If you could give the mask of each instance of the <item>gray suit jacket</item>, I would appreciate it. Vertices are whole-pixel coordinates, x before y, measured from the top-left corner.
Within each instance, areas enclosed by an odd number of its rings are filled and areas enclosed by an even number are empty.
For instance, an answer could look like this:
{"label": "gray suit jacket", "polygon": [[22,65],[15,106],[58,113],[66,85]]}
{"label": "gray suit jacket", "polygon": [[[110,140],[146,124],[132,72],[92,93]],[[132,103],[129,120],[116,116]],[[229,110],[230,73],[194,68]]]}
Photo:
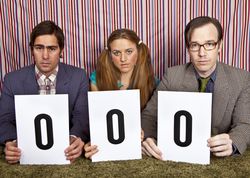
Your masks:
{"label": "gray suit jacket", "polygon": [[[88,80],[85,71],[79,68],[68,65],[59,62],[59,70],[57,75],[56,84],[56,94],[68,94],[69,98],[69,118],[70,134],[80,137],[84,141],[89,141],[89,132],[88,109],[88,101],[87,96],[88,88]],[[38,94],[39,87],[36,80],[35,74],[35,70],[34,65],[30,65],[19,70],[6,74],[4,81],[1,99],[0,104],[0,144],[2,144],[7,140],[13,140],[17,138],[16,131],[15,110],[14,99],[14,95],[25,95]]]}
{"label": "gray suit jacket", "polygon": [[[233,142],[238,149],[242,154],[250,143],[250,73],[246,71],[234,68],[228,65],[217,62],[217,71],[212,100],[212,135],[223,133],[228,133]],[[151,99],[148,103],[142,114],[142,127],[145,133],[145,137],[150,137],[157,138],[157,91],[179,91],[198,92],[198,81],[197,81],[192,63],[189,63],[181,66],[176,66],[168,69],[162,80]]]}

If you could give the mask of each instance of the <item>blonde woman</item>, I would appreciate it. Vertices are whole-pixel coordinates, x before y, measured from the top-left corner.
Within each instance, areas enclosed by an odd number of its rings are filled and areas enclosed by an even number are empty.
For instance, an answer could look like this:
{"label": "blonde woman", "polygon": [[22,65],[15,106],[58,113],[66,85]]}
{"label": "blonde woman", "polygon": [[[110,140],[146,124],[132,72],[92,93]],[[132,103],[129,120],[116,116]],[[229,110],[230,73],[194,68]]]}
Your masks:
{"label": "blonde woman", "polygon": [[[127,29],[119,29],[112,32],[108,39],[107,46],[102,52],[98,60],[96,70],[91,74],[90,79],[91,84],[90,86],[92,91],[118,90],[135,89],[140,89],[140,98],[141,110],[145,107],[153,92],[158,82],[154,75],[151,63],[151,58],[148,47],[143,43],[134,31]],[[85,151],[85,157],[90,159],[98,150],[96,145],[91,146],[89,141],[84,147]],[[143,130],[142,132],[142,139],[143,137]]]}

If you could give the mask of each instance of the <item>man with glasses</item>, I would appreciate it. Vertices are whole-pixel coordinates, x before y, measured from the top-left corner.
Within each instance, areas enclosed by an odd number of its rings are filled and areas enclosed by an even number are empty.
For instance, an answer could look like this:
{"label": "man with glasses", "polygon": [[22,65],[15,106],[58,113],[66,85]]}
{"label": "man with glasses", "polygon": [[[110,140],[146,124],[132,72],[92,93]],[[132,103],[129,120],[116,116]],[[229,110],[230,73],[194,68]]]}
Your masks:
{"label": "man with glasses", "polygon": [[220,52],[222,48],[222,42],[223,34],[221,25],[216,19],[203,16],[191,20],[186,27],[185,32],[185,41],[191,62],[181,66],[176,66],[168,69],[161,82],[142,114],[142,126],[145,136],[142,149],[144,153],[150,156],[153,156],[158,159],[162,159],[161,152],[156,145],[157,135],[157,91],[173,91],[204,92],[209,92],[213,93],[212,116],[212,126],[211,131],[213,136],[207,140],[207,144],[211,151],[215,156],[222,157],[238,154],[242,154],[246,149],[250,142],[250,76],[249,72],[235,68],[217,61]]}
{"label": "man with glasses", "polygon": [[14,95],[47,94],[68,94],[69,98],[70,146],[65,149],[66,158],[72,162],[73,161],[82,154],[82,149],[84,145],[89,139],[88,116],[88,104],[87,100],[88,84],[88,80],[84,70],[66,64],[60,63],[60,56],[62,55],[64,47],[64,35],[62,30],[53,21],[43,21],[34,28],[31,34],[30,44],[32,55],[36,64],[28,66],[16,71],[6,74],[4,81],[0,105],[0,144],[5,144],[5,157],[7,162],[11,164],[16,163],[20,160],[21,151],[17,146],[16,124],[15,117]]}

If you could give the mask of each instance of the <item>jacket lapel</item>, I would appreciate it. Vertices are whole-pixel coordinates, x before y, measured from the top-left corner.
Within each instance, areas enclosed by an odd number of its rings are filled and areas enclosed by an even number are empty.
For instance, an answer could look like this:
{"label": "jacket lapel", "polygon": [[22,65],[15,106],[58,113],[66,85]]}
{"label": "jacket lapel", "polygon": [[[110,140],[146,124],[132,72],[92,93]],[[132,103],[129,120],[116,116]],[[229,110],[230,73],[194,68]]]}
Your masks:
{"label": "jacket lapel", "polygon": [[189,63],[187,66],[186,72],[184,77],[182,87],[181,85],[182,89],[180,90],[184,91],[193,92],[198,92],[198,84],[195,73],[195,70],[192,64],[193,63]]}
{"label": "jacket lapel", "polygon": [[59,94],[63,94],[68,93],[68,86],[70,78],[70,74],[67,73],[65,66],[60,63],[59,64],[59,68],[56,81],[56,93]]}
{"label": "jacket lapel", "polygon": [[213,125],[219,125],[224,116],[228,101],[229,101],[229,95],[227,94],[229,89],[229,86],[225,72],[222,65],[219,63],[217,63],[217,71],[215,83],[214,88],[213,99],[212,104],[213,102],[213,116],[212,114],[213,120]]}
{"label": "jacket lapel", "polygon": [[35,68],[33,64],[28,70],[30,70],[27,73],[27,74],[23,83],[23,91],[24,89],[23,93],[27,95],[38,94],[38,91],[39,87],[37,83],[35,71]]}

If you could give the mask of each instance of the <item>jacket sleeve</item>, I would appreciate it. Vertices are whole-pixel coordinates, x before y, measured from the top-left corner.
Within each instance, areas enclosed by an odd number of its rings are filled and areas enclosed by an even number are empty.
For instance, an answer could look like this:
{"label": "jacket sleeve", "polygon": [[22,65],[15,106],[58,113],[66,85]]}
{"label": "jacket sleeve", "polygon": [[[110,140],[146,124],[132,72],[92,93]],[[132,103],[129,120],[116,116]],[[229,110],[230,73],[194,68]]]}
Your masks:
{"label": "jacket sleeve", "polygon": [[142,128],[144,132],[145,138],[147,138],[149,137],[157,139],[157,113],[158,95],[158,91],[167,91],[168,89],[168,82],[167,75],[166,73],[163,77],[162,81],[159,84],[153,95],[147,104],[145,108],[142,113],[141,120],[142,124]]}
{"label": "jacket sleeve", "polygon": [[240,93],[238,97],[233,111],[232,118],[232,124],[231,129],[229,132],[230,137],[240,153],[241,155],[246,149],[248,144],[249,146],[250,144],[250,74],[248,74],[245,81],[244,82],[245,85]]}
{"label": "jacket sleeve", "polygon": [[88,106],[88,92],[89,86],[85,71],[83,70],[79,70],[82,71],[77,74],[77,76],[72,80],[75,80],[72,84],[73,89],[75,94],[71,94],[75,96],[74,97],[73,100],[69,95],[71,101],[69,102],[73,105],[72,108],[70,119],[71,120],[70,133],[72,135],[78,136],[79,137],[85,142],[89,141],[89,125]]}
{"label": "jacket sleeve", "polygon": [[14,99],[14,95],[11,88],[11,79],[8,74],[5,77],[3,85],[3,88],[1,96],[0,105],[0,144],[4,144],[5,142],[9,140],[13,140],[17,139],[16,129],[15,112]]}

